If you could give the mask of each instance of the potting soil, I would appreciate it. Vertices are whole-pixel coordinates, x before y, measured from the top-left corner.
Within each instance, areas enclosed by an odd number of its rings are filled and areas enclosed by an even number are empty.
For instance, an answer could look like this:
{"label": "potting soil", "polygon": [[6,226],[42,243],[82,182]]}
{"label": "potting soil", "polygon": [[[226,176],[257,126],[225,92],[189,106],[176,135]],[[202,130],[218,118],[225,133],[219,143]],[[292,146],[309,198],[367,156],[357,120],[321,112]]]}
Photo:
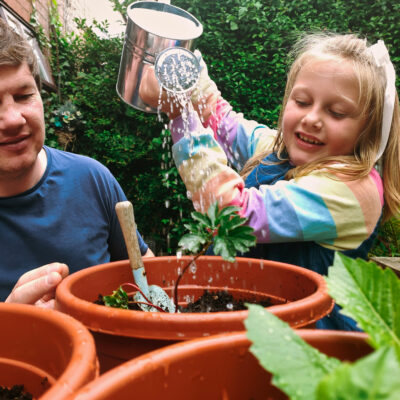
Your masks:
{"label": "potting soil", "polygon": [[[266,300],[255,302],[254,300],[242,299],[235,299],[232,295],[225,291],[212,292],[205,290],[202,296],[195,301],[191,302],[184,306],[179,306],[179,311],[183,313],[202,313],[219,312],[234,311],[247,310],[246,303],[256,303],[265,307],[272,305],[270,300]],[[142,311],[138,305],[134,303],[130,303],[128,307],[131,310]],[[94,304],[104,305],[103,296],[100,294]],[[132,295],[129,300],[132,301]]]}
{"label": "potting soil", "polygon": [[0,400],[32,400],[33,396],[29,393],[28,392],[24,392],[24,385],[14,385],[11,389],[4,387],[0,386]]}

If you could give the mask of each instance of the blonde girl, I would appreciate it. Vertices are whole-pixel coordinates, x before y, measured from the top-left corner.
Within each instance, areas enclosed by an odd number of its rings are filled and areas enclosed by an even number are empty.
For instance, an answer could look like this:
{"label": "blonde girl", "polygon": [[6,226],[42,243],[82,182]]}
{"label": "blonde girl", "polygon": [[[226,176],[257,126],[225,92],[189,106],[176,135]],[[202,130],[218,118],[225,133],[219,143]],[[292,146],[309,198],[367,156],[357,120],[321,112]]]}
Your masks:
{"label": "blonde girl", "polygon": [[[200,85],[203,98],[197,92],[193,99],[199,113],[193,112],[183,119],[176,108],[172,114],[170,128],[174,142],[173,153],[175,162],[196,209],[204,211],[216,200],[221,205],[237,205],[255,231],[258,245],[247,256],[292,263],[325,274],[332,263],[335,250],[350,256],[366,258],[374,238],[379,219],[386,219],[398,212],[400,201],[400,148],[399,103],[395,88],[395,73],[386,48],[382,41],[372,46],[354,35],[323,34],[305,35],[294,47],[295,60],[290,68],[278,128],[273,130],[234,112],[227,101],[223,99],[204,69]],[[319,327],[335,329],[357,329],[353,321],[337,313],[336,308],[330,317],[320,321]],[[151,101],[158,89],[149,89],[141,94]],[[375,167],[379,163],[380,174]]]}

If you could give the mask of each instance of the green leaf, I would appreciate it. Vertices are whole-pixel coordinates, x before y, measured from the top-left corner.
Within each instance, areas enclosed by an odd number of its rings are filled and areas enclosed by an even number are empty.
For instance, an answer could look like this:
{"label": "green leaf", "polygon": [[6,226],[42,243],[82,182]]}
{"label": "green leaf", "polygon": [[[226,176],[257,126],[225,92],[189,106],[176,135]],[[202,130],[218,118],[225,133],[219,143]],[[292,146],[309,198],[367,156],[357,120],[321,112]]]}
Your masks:
{"label": "green leaf", "polygon": [[223,238],[216,236],[214,239],[214,245],[213,250],[215,255],[219,255],[224,259],[228,261],[232,262],[236,261],[234,256],[236,252],[235,248],[231,241],[227,238]]}
{"label": "green leaf", "polygon": [[201,232],[202,228],[203,228],[201,224],[196,223],[192,222],[188,222],[190,223],[184,224],[184,227],[192,233]]}
{"label": "green leaf", "polygon": [[226,217],[231,218],[233,213],[240,211],[240,208],[236,206],[228,206],[220,210],[218,217],[219,215],[219,218]]}
{"label": "green leaf", "polygon": [[123,287],[119,287],[117,290],[113,291],[112,295],[104,296],[103,297],[104,304],[107,306],[117,308],[128,309],[128,303],[129,299],[127,293],[121,288]]}
{"label": "green leaf", "polygon": [[316,393],[316,399],[321,400],[345,400],[368,399],[375,399],[396,400],[400,399],[400,365],[393,347],[385,346],[373,353],[359,360],[353,364],[344,363],[329,375],[323,378],[318,386]]}
{"label": "green leaf", "polygon": [[195,211],[196,212],[192,212],[191,215],[194,220],[198,221],[204,225],[208,226],[212,225],[212,222],[209,217],[205,214],[200,213]]}
{"label": "green leaf", "polygon": [[250,350],[258,359],[262,366],[273,374],[272,383],[283,391],[293,400],[315,400],[315,391],[320,380],[342,363],[338,360],[324,355],[301,339],[291,328],[288,324],[258,305],[248,304],[249,314],[245,322],[248,337],[252,343]]}
{"label": "green leaf", "polygon": [[342,313],[356,320],[363,330],[369,334],[371,344],[376,348],[389,344],[395,345],[400,355],[400,281],[392,270],[380,268],[374,263],[348,257],[336,252],[333,266],[329,267],[327,281],[330,294],[343,309]]}
{"label": "green leaf", "polygon": [[[235,228],[243,225],[245,221],[246,220],[237,215],[234,216],[225,220],[221,220],[221,227],[224,226],[222,227],[226,230],[231,230]],[[248,228],[252,230],[252,228],[248,227],[246,228]]]}
{"label": "green leaf", "polygon": [[219,212],[218,203],[219,202],[214,202],[216,203],[211,204],[208,209],[207,214],[210,220],[211,225],[213,228],[216,224],[217,217]]}
{"label": "green leaf", "polygon": [[189,233],[189,234],[184,235],[180,240],[178,244],[183,249],[193,253],[197,253],[203,245],[207,242],[206,237],[202,234]]}
{"label": "green leaf", "polygon": [[233,31],[238,29],[238,24],[236,22],[232,21],[230,21],[230,29]]}

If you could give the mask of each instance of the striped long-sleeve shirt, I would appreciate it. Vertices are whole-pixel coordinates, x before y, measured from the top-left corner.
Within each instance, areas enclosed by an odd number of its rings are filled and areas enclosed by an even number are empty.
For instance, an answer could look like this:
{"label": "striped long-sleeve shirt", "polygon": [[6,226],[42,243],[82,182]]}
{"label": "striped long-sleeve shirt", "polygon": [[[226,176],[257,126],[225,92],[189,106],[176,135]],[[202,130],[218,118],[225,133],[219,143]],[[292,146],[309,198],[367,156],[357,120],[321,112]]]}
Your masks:
{"label": "striped long-sleeve shirt", "polygon": [[[171,122],[170,127],[174,143],[173,154],[176,165],[197,210],[206,211],[211,203],[218,201],[220,206],[235,205],[241,207],[241,215],[248,218],[248,224],[254,228],[258,243],[314,242],[325,248],[333,250],[343,250],[356,249],[372,234],[381,214],[383,203],[383,188],[381,178],[375,169],[368,176],[357,180],[348,180],[321,170],[290,180],[280,179],[273,183],[265,184],[261,176],[260,183],[249,188],[236,171],[241,169],[250,157],[271,150],[276,131],[256,122],[244,119],[243,115],[234,112],[225,100],[218,101],[216,113],[207,121],[205,128],[195,113],[189,115],[188,122],[179,117]],[[259,170],[265,174],[267,170]]]}

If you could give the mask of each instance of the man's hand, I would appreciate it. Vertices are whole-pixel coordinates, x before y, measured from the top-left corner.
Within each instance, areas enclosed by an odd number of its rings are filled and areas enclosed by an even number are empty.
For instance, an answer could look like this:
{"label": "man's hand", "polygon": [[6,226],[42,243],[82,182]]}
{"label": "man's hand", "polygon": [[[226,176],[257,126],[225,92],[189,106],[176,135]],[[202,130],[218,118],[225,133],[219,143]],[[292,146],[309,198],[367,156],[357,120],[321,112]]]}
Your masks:
{"label": "man's hand", "polygon": [[5,302],[16,303],[33,304],[40,307],[47,308],[54,308],[54,299],[56,287],[69,273],[68,266],[65,264],[55,262],[29,271],[21,276]]}

